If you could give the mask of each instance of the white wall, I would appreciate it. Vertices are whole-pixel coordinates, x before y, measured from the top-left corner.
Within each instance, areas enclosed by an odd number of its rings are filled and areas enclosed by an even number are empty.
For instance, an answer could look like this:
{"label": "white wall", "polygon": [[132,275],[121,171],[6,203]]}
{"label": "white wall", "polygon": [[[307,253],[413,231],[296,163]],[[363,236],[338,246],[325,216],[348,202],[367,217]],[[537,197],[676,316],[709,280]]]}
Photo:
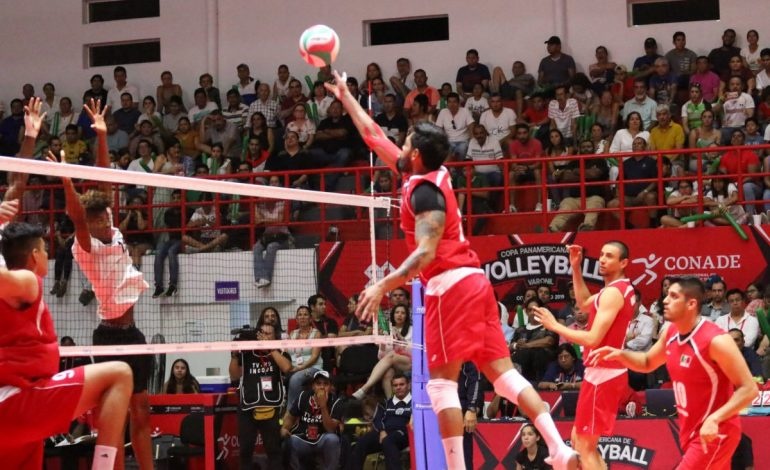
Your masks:
{"label": "white wall", "polygon": [[[583,71],[591,63],[596,45],[605,44],[614,60],[631,65],[635,57],[643,53],[642,42],[649,35],[657,38],[662,53],[670,48],[672,32],[682,30],[688,34],[688,46],[700,54],[720,45],[721,31],[728,26],[736,28],[742,46],[747,29],[758,29],[761,47],[770,46],[770,28],[764,19],[770,17],[770,2],[754,0],[721,1],[721,21],[696,22],[639,27],[627,27],[625,0],[557,0],[533,2],[522,0],[489,0],[475,5],[463,0],[363,2],[331,0],[321,3],[311,0],[161,0],[161,18],[132,20],[83,25],[81,0],[29,0],[17,1],[0,16],[0,38],[4,45],[0,54],[0,98],[6,102],[21,94],[21,84],[31,81],[40,95],[44,81],[54,81],[58,94],[80,99],[92,73],[102,73],[111,87],[112,67],[84,68],[83,43],[158,37],[162,40],[162,63],[128,65],[129,80],[139,85],[143,94],[154,94],[161,70],[170,69],[184,89],[187,102],[200,74],[211,70],[223,91],[235,82],[235,65],[248,62],[255,78],[273,81],[277,64],[286,63],[297,78],[315,72],[300,60],[296,46],[301,31],[312,24],[324,23],[333,27],[341,38],[342,48],[336,67],[360,78],[368,62],[379,62],[387,76],[393,73],[397,56],[410,56],[414,67],[425,68],[432,84],[453,80],[458,67],[464,64],[464,53],[470,47],[479,49],[482,61],[490,66],[499,65],[507,72],[513,59],[522,59],[533,73],[545,51],[543,41],[552,34],[561,34],[565,51],[573,55]],[[435,14],[449,14],[450,41],[363,48],[363,20],[418,16]],[[219,32],[208,41],[207,28]],[[213,58],[208,49],[220,51]]]}

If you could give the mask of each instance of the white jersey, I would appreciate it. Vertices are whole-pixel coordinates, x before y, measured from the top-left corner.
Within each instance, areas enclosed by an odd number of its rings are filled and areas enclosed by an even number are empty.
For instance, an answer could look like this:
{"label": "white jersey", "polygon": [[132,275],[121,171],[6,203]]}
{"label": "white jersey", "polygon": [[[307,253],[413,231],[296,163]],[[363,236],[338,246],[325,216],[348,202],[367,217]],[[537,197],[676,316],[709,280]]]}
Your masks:
{"label": "white jersey", "polygon": [[122,234],[118,228],[112,227],[112,243],[108,245],[91,236],[91,252],[83,250],[76,238],[72,248],[74,258],[89,281],[92,285],[98,304],[97,312],[100,318],[109,320],[120,317],[137,302],[141,293],[149,287],[148,283],[143,279],[143,274],[134,267],[123,238]]}

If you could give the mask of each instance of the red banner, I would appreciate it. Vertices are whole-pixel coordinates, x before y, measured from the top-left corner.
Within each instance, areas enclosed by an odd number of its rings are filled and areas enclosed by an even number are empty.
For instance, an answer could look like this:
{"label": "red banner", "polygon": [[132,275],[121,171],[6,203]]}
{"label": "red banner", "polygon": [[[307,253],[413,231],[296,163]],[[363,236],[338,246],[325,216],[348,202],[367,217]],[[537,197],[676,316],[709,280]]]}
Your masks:
{"label": "red banner", "polygon": [[[681,458],[678,440],[678,427],[675,419],[646,418],[638,419],[617,419],[613,436],[600,438],[599,451],[612,470],[663,469],[675,468]],[[478,424],[474,438],[474,468],[480,470],[510,469],[516,467],[515,459],[522,446],[519,432],[523,423],[483,421]],[[770,425],[770,418],[762,417],[742,417],[742,431],[753,440],[753,454],[755,462],[768,462],[770,458],[770,447],[764,445],[764,434]],[[557,427],[565,440],[569,439],[572,426],[572,421],[556,421]]]}
{"label": "red banner", "polygon": [[[630,261],[626,274],[643,294],[643,304],[648,305],[659,296],[662,277],[670,275],[695,275],[704,279],[713,274],[718,274],[726,280],[728,288],[737,287],[743,289],[753,280],[765,285],[770,284],[770,238],[762,227],[745,227],[750,239],[744,242],[731,227],[678,229],[640,229],[636,230],[529,234],[501,236],[470,237],[472,248],[478,253],[484,269],[501,301],[510,308],[519,301],[527,287],[544,285],[551,286],[553,302],[563,301],[571,275],[565,244],[577,244],[585,247],[583,269],[584,277],[592,290],[598,290],[603,283],[598,271],[597,260],[601,246],[608,240],[620,240],[628,246]],[[371,263],[369,241],[322,243],[320,249],[319,287],[333,308],[328,309],[332,315],[344,316],[347,298],[367,286],[375,275],[379,280],[401,264],[408,254],[404,240],[377,241],[375,267]]]}

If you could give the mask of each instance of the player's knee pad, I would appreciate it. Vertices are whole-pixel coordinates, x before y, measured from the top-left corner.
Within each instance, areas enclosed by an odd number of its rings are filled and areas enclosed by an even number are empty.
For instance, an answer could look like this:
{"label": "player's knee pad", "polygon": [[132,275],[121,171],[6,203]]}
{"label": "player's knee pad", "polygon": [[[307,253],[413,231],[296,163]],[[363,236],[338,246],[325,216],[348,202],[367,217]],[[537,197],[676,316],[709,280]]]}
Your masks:
{"label": "player's knee pad", "polygon": [[496,394],[513,401],[518,404],[518,397],[521,392],[527,388],[532,386],[530,382],[526,380],[523,376],[514,369],[510,369],[510,370],[500,375],[495,381],[493,385]]}
{"label": "player's knee pad", "polygon": [[459,398],[457,382],[445,379],[430,379],[427,384],[426,390],[431,402],[434,413],[438,415],[440,411],[447,409],[454,408],[461,409],[461,404]]}

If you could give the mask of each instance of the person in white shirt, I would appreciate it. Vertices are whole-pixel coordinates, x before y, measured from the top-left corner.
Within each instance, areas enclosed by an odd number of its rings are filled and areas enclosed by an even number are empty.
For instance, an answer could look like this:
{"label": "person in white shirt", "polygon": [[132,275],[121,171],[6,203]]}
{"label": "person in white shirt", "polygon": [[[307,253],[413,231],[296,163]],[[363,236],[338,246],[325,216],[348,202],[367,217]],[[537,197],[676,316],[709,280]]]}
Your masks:
{"label": "person in white shirt", "polygon": [[489,108],[480,115],[479,124],[485,128],[490,137],[498,141],[502,149],[507,150],[509,142],[513,135],[513,130],[516,125],[517,114],[513,110],[503,106],[502,97],[500,94],[494,93],[489,97]]}
{"label": "person in white shirt", "polygon": [[202,88],[197,88],[194,93],[194,97],[195,105],[188,110],[188,118],[195,129],[197,129],[199,125],[204,119],[207,116],[212,112],[219,109],[214,101],[209,101],[206,91]]}
{"label": "person in white shirt", "polygon": [[446,132],[450,145],[450,155],[446,161],[458,161],[465,158],[472,130],[475,124],[472,114],[466,109],[460,107],[460,98],[457,93],[453,92],[447,95],[447,108],[442,109],[439,113],[437,118],[435,124]]}
{"label": "person in white shirt", "polygon": [[731,77],[728,83],[728,91],[724,94],[721,108],[723,112],[722,127],[721,131],[722,135],[722,145],[726,146],[730,144],[733,131],[744,128],[746,118],[754,117],[755,107],[753,98],[747,93],[743,92],[743,80],[739,77]]}
{"label": "person in white shirt", "polygon": [[737,329],[741,330],[744,336],[746,346],[753,349],[760,333],[759,323],[756,317],[745,312],[746,302],[746,297],[744,292],[739,289],[732,289],[727,292],[727,301],[730,307],[730,313],[717,318],[715,323],[726,331],[733,329]]}
{"label": "person in white shirt", "polygon": [[756,76],[755,85],[756,89],[761,93],[764,88],[770,87],[770,48],[763,48],[760,54],[761,58],[760,62],[763,68]]}
{"label": "person in white shirt", "polygon": [[[502,150],[497,140],[488,137],[487,131],[484,126],[476,125],[473,129],[473,139],[470,140],[467,151],[466,158],[475,162],[500,160],[503,156]],[[497,165],[475,165],[474,170],[480,174],[485,176],[489,187],[498,187],[502,185],[503,181],[501,168]]]}
{"label": "person in white shirt", "polygon": [[643,307],[640,301],[640,296],[637,291],[635,295],[637,299],[634,309],[634,316],[627,326],[625,349],[635,351],[646,351],[652,346],[653,326],[654,323],[652,318],[641,311]]}
{"label": "person in white shirt", "polygon": [[564,85],[559,85],[554,89],[555,95],[555,99],[550,102],[548,106],[548,116],[550,119],[550,128],[560,130],[565,139],[568,146],[573,144],[577,129],[577,119],[580,115],[579,105],[576,99],[568,97],[567,87]]}
{"label": "person in white shirt", "polygon": [[107,98],[107,104],[110,108],[110,111],[113,112],[121,108],[121,95],[125,93],[130,93],[132,97],[132,102],[134,103],[134,107],[138,107],[141,96],[137,87],[127,83],[127,76],[126,69],[122,66],[118,66],[114,68],[113,74],[115,81],[115,86],[108,91]]}
{"label": "person in white shirt", "polygon": [[473,86],[473,91],[471,96],[466,99],[464,107],[470,111],[477,122],[481,114],[489,108],[489,103],[486,97],[483,96],[484,90],[482,83],[478,83]]}

